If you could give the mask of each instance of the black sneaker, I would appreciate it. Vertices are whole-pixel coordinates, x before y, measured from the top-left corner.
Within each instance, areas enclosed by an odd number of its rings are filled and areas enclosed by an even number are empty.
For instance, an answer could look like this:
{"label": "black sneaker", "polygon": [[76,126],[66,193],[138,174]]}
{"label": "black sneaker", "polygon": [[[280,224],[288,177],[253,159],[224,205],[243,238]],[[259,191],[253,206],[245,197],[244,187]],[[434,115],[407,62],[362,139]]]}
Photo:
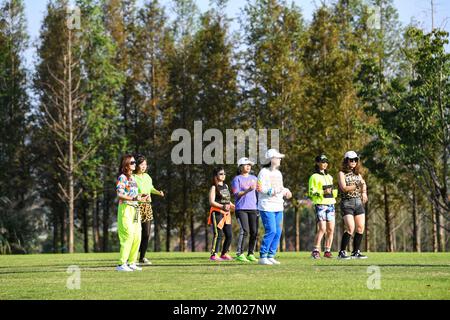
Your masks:
{"label": "black sneaker", "polygon": [[351,258],[354,259],[367,259],[368,257],[364,255],[361,254],[360,250],[358,250],[356,251],[351,254]]}
{"label": "black sneaker", "polygon": [[338,255],[337,259],[341,259],[346,260],[351,259],[351,257],[346,255],[346,251],[345,250],[341,250]]}

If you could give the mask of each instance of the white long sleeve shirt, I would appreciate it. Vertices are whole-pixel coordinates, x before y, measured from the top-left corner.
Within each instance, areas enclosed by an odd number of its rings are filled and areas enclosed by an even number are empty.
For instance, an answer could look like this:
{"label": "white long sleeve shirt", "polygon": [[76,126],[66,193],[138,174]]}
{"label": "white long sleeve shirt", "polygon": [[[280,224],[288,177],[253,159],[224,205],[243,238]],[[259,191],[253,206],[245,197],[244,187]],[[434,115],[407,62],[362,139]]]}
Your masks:
{"label": "white long sleeve shirt", "polygon": [[283,197],[286,190],[283,185],[283,179],[282,175],[280,171],[276,169],[271,171],[270,168],[264,168],[259,172],[258,179],[259,190],[258,195],[258,210],[262,211],[277,212],[284,210],[284,202]]}

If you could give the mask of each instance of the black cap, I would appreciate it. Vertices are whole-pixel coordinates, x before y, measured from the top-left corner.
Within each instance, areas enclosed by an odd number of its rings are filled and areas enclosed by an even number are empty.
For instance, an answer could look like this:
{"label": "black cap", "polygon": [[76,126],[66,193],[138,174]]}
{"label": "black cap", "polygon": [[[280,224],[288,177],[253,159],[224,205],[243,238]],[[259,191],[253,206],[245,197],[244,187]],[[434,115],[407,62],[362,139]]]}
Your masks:
{"label": "black cap", "polygon": [[323,154],[318,156],[315,159],[316,162],[328,162],[328,158]]}

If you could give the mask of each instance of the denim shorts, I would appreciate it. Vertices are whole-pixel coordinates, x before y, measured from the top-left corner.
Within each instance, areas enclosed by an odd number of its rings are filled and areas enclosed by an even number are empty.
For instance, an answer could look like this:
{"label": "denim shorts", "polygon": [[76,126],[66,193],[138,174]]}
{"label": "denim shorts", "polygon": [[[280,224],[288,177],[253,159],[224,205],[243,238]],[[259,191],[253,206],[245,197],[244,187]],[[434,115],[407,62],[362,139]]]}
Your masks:
{"label": "denim shorts", "polygon": [[342,199],[340,205],[341,211],[343,216],[350,214],[356,216],[356,215],[365,214],[365,211],[361,198],[351,198],[349,199]]}
{"label": "denim shorts", "polygon": [[315,204],[316,221],[319,222],[319,221],[334,222],[335,220],[335,208],[334,204],[329,205],[325,205],[317,204],[316,206]]}

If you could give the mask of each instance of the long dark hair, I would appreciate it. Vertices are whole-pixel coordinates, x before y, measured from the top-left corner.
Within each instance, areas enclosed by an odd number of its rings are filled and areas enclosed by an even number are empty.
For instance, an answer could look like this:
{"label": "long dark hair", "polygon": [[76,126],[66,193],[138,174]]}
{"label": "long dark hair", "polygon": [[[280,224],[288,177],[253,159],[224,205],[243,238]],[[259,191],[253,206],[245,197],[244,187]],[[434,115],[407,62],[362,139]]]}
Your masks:
{"label": "long dark hair", "polygon": [[129,179],[131,178],[130,171],[130,166],[131,160],[133,157],[133,155],[129,154],[124,154],[121,159],[117,177],[118,177],[123,174],[124,175]]}
{"label": "long dark hair", "polygon": [[342,163],[341,170],[341,171],[345,173],[349,173],[349,172],[353,171],[353,173],[357,175],[360,174],[360,164],[359,159],[354,169],[351,169],[349,165],[349,158],[345,158]]}
{"label": "long dark hair", "polygon": [[212,185],[216,187],[216,193],[218,190],[218,181],[217,177],[219,172],[223,171],[225,172],[224,168],[221,166],[220,166],[213,169],[212,178]]}

